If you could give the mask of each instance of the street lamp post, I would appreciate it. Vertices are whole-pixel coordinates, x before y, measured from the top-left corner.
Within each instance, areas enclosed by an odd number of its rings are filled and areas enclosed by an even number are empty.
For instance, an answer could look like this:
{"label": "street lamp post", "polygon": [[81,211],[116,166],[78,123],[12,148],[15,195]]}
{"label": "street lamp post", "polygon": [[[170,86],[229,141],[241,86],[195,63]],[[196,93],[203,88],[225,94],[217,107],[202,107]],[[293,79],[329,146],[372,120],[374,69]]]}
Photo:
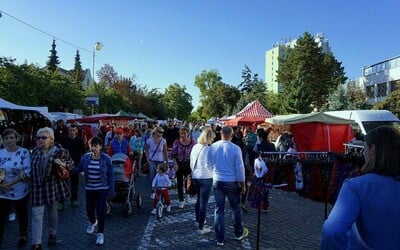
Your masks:
{"label": "street lamp post", "polygon": [[101,42],[97,42],[94,44],[93,51],[93,65],[92,72],[93,70],[92,75],[92,84],[94,84],[95,70],[95,55],[96,51],[100,51],[102,49],[103,45]]}
{"label": "street lamp post", "polygon": [[[103,45],[101,42],[97,42],[94,44],[93,51],[93,63],[92,72],[93,70],[92,75],[92,85],[93,85],[95,81],[94,82],[95,74],[95,55],[96,51],[100,51],[102,49]],[[92,101],[91,108],[91,112],[93,116],[94,110],[94,104]]]}

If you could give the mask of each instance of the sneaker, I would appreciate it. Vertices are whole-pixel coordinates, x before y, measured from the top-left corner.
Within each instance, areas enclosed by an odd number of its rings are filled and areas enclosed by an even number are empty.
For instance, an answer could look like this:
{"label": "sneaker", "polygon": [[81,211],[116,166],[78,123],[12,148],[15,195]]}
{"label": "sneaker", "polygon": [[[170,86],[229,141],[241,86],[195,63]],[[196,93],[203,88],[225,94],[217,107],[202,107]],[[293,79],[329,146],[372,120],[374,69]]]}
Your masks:
{"label": "sneaker", "polygon": [[183,209],[185,205],[184,201],[180,201],[179,204],[179,208],[182,209]]}
{"label": "sneaker", "polygon": [[74,207],[78,207],[79,206],[79,202],[77,200],[73,200],[71,203],[71,206]]}
{"label": "sneaker", "polygon": [[212,230],[208,227],[203,227],[203,229],[200,229],[198,230],[199,234],[203,235],[206,234],[210,233],[211,231]]}
{"label": "sneaker", "polygon": [[33,247],[30,249],[35,250],[42,250],[42,248],[41,244],[36,244],[31,246]]}
{"label": "sneaker", "polygon": [[89,222],[89,224],[86,231],[87,234],[91,234],[95,231],[94,230],[98,223],[97,219],[94,224],[93,224]]}
{"label": "sneaker", "polygon": [[248,236],[249,232],[247,228],[243,228],[243,232],[241,236],[237,237],[234,237],[236,238],[234,239],[239,241],[243,239]]}
{"label": "sneaker", "polygon": [[217,246],[222,246],[220,247],[224,246],[224,242],[217,242]]}
{"label": "sneaker", "polygon": [[[195,227],[198,227],[199,226],[199,222],[195,221],[194,224]],[[208,224],[207,223],[206,219],[204,222],[204,225]]]}
{"label": "sneaker", "polygon": [[166,209],[167,212],[171,212],[171,205],[168,205]]}
{"label": "sneaker", "polygon": [[16,214],[13,212],[9,214],[8,219],[10,221],[15,221],[16,217]]}
{"label": "sneaker", "polygon": [[97,233],[96,236],[96,245],[103,245],[104,243],[104,234],[102,233]]}
{"label": "sneaker", "polygon": [[154,216],[157,212],[156,208],[152,208],[154,209],[151,211],[151,214],[154,214]]}

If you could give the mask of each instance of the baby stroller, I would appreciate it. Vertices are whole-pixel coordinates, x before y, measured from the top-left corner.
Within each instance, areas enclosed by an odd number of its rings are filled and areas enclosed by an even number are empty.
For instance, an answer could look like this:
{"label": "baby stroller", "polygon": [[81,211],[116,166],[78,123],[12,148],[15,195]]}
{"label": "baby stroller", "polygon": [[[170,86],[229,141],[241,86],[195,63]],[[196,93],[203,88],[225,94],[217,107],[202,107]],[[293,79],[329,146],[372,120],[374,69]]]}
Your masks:
{"label": "baby stroller", "polygon": [[[128,157],[128,156],[122,153],[117,153],[111,157],[111,159],[114,171],[115,183],[115,190],[116,196],[107,202],[107,214],[111,214],[111,203],[122,203],[127,207],[127,213],[129,216],[132,212],[132,207],[134,202],[135,202],[139,212],[141,208],[142,198],[141,194],[136,193],[135,184],[135,170],[137,162],[135,161],[131,164],[129,164],[131,162]],[[127,167],[127,162],[129,165]]]}

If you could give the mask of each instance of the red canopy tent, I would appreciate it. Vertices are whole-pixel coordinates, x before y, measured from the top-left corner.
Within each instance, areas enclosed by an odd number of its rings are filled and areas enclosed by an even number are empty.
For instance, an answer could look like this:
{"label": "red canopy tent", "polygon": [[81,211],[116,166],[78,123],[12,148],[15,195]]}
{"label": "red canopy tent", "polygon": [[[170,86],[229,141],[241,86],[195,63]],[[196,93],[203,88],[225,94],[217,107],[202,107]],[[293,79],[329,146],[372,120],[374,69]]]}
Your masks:
{"label": "red canopy tent", "polygon": [[344,152],[345,149],[343,144],[351,140],[354,136],[351,125],[354,121],[331,116],[324,113],[312,113],[310,114],[298,114],[277,116],[265,120],[265,122],[278,125],[290,125],[290,132],[293,134],[297,150],[302,152],[307,151],[319,151],[340,152]]}
{"label": "red canopy tent", "polygon": [[230,126],[245,125],[250,126],[260,124],[264,122],[266,118],[269,118],[273,116],[258,100],[256,100],[246,105],[242,110],[235,114],[233,118],[225,122],[226,125]]}

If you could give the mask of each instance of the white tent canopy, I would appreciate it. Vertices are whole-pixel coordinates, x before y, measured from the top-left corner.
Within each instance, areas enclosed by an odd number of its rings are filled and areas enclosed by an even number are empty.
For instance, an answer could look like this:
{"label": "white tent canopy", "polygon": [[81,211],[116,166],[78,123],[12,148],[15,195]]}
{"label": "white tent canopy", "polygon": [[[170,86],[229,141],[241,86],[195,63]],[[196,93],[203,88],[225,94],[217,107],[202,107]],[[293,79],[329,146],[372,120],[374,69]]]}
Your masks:
{"label": "white tent canopy", "polygon": [[0,108],[6,109],[23,110],[27,110],[36,111],[40,113],[44,116],[50,120],[51,120],[52,116],[50,115],[48,111],[48,107],[35,107],[19,105],[9,102],[1,98],[0,99]]}

